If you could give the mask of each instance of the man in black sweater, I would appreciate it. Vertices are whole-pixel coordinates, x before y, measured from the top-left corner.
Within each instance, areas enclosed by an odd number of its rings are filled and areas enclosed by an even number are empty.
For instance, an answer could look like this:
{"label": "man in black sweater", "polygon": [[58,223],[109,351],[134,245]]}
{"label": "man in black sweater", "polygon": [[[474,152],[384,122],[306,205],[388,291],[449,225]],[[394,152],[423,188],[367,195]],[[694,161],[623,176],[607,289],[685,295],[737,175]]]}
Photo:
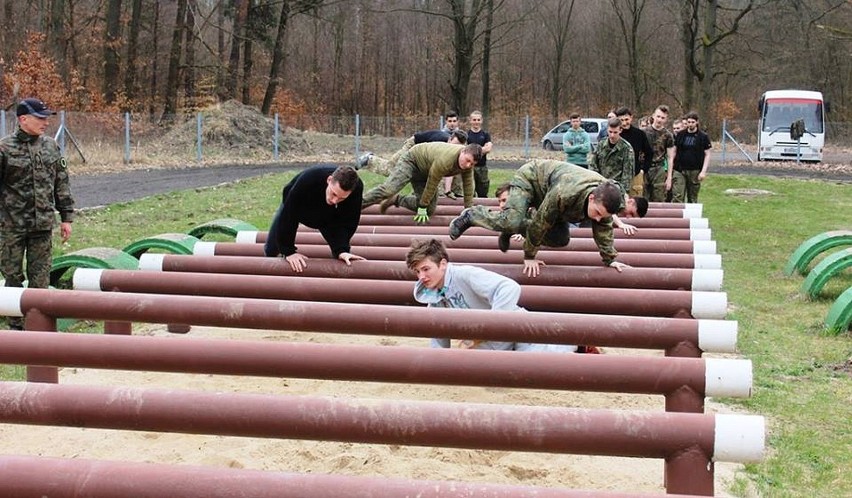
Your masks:
{"label": "man in black sweater", "polygon": [[281,204],[276,212],[271,224],[265,248],[265,254],[270,257],[283,256],[290,265],[294,272],[299,273],[307,266],[307,257],[298,253],[295,244],[296,234],[299,224],[318,229],[330,247],[333,256],[349,265],[355,260],[361,260],[365,258],[350,253],[350,240],[357,228],[360,218],[363,190],[363,184],[354,168],[350,166],[339,166],[320,164],[306,169],[299,173],[283,188]]}
{"label": "man in black sweater", "polygon": [[631,146],[633,150],[635,158],[634,171],[634,177],[631,184],[629,196],[644,196],[644,179],[652,164],[654,152],[645,132],[639,128],[632,126],[633,116],[632,111],[626,107],[621,107],[615,111],[616,116],[620,119],[622,126],[621,138],[625,139]]}

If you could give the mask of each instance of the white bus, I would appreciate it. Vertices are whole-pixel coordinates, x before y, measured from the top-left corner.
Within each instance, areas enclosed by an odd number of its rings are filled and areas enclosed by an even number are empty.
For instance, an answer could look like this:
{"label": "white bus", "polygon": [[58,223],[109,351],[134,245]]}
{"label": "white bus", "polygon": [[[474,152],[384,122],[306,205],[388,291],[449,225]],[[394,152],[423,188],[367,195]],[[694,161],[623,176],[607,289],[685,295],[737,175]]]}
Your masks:
{"label": "white bus", "polygon": [[[825,139],[824,112],[824,100],[821,92],[800,90],[772,90],[764,93],[759,102],[760,117],[758,139],[758,160],[799,160],[820,162],[822,158]],[[791,126],[793,122],[800,119],[804,120],[805,130],[799,141],[791,137]]]}

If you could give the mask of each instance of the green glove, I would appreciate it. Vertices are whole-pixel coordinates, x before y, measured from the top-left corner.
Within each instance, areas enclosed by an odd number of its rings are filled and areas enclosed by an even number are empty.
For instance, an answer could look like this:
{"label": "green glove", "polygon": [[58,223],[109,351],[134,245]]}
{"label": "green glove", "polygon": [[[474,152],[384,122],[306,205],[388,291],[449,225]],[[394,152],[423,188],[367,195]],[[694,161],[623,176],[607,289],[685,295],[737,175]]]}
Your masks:
{"label": "green glove", "polygon": [[421,207],[417,209],[417,213],[413,218],[416,223],[427,223],[429,220],[429,216],[427,212],[427,208]]}

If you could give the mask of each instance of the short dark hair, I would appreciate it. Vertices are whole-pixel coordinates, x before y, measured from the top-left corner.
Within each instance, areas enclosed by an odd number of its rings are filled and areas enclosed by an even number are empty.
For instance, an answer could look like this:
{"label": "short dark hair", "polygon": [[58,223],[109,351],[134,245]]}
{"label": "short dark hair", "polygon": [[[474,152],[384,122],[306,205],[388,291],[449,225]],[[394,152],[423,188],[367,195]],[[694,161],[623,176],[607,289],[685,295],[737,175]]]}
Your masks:
{"label": "short dark hair", "polygon": [[467,133],[463,130],[459,129],[455,129],[451,134],[450,138],[455,137],[460,143],[461,144],[467,144]]}
{"label": "short dark hair", "polygon": [[669,108],[667,105],[663,104],[662,104],[657,107],[657,110],[661,111],[663,113],[668,115],[669,113]]}
{"label": "short dark hair", "polygon": [[610,128],[620,128],[621,126],[621,122],[617,117],[615,118],[611,118],[607,120],[607,126]]}
{"label": "short dark hair", "polygon": [[569,115],[569,119],[573,120],[581,117],[579,113],[574,112]]}
{"label": "short dark hair", "polygon": [[472,143],[466,145],[459,153],[467,153],[472,155],[475,162],[479,162],[482,156],[482,146],[476,143]]}
{"label": "short dark hair", "polygon": [[511,187],[511,183],[507,182],[506,182],[497,187],[495,191],[495,197],[500,197],[501,194],[510,190],[512,186]]}
{"label": "short dark hair", "polygon": [[352,167],[347,165],[343,165],[334,170],[331,176],[333,181],[337,182],[342,190],[349,192],[354,190],[360,180],[356,170]]}
{"label": "short dark hair", "polygon": [[689,111],[684,115],[683,119],[693,119],[697,121],[699,121],[699,116],[697,112],[693,111]]}
{"label": "short dark hair", "polygon": [[456,117],[456,118],[458,117],[458,113],[452,109],[445,114],[445,118]]}
{"label": "short dark hair", "polygon": [[628,115],[632,116],[633,114],[631,110],[627,107],[626,106],[622,106],[615,111],[616,116],[618,117],[626,115]]}
{"label": "short dark hair", "polygon": [[429,259],[437,264],[443,259],[449,262],[449,255],[443,243],[439,240],[433,238],[428,240],[413,240],[406,256],[406,266],[410,269],[424,260]]}
{"label": "short dark hair", "polygon": [[644,218],[647,213],[649,207],[649,203],[647,199],[643,197],[639,196],[633,196],[632,198],[636,205],[637,209],[637,213],[640,218]]}
{"label": "short dark hair", "polygon": [[590,193],[595,196],[595,200],[603,204],[609,214],[617,214],[623,202],[623,194],[620,186],[616,183],[610,180],[608,180],[603,182]]}

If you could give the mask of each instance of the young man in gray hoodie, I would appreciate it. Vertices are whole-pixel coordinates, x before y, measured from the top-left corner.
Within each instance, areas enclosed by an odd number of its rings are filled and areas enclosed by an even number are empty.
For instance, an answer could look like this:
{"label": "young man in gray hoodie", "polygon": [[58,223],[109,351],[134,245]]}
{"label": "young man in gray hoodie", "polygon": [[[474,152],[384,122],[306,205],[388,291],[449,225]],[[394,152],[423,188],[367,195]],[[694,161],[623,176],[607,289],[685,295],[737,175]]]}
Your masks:
{"label": "young man in gray hoodie", "polygon": [[[414,241],[406,257],[407,266],[417,274],[418,279],[414,289],[414,296],[417,301],[438,308],[486,309],[506,311],[527,311],[517,304],[521,293],[521,287],[517,282],[498,274],[475,266],[450,264],[446,248],[441,241],[434,239],[420,241]],[[574,352],[578,347],[571,345],[557,345],[470,340],[462,340],[458,347],[471,349],[565,352]],[[451,348],[450,339],[432,338],[431,347]]]}

